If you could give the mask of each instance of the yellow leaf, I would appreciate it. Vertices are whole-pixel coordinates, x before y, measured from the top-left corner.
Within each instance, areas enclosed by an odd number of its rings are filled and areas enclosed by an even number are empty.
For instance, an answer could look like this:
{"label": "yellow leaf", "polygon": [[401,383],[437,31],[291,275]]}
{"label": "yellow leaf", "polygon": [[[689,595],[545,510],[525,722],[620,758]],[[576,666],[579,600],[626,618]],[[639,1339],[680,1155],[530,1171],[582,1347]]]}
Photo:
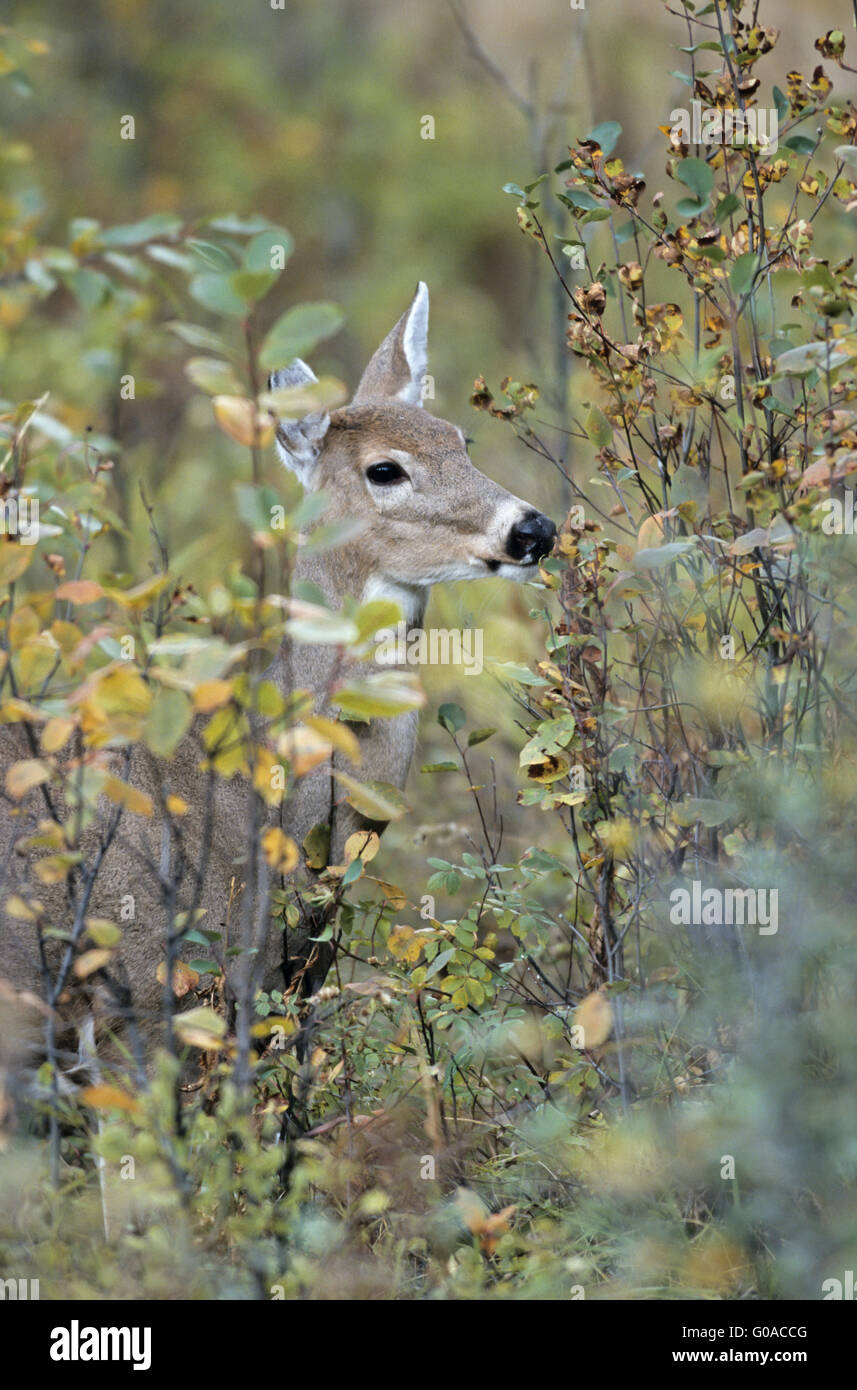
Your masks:
{"label": "yellow leaf", "polygon": [[565,753],[548,753],[541,750],[534,753],[526,768],[528,778],[544,785],[549,785],[567,775],[570,767],[570,759]]}
{"label": "yellow leaf", "polygon": [[34,874],[41,883],[48,885],[64,882],[67,878],[71,868],[81,860],[81,855],[77,853],[62,853],[42,858],[36,861],[33,867]]}
{"label": "yellow leaf", "polygon": [[399,910],[407,905],[407,896],[398,886],[376,878],[369,877],[368,881],[375,883],[382,893],[388,902],[395,910]]}
{"label": "yellow leaf", "polygon": [[340,721],[314,715],[306,715],[304,723],[323,737],[339,752],[343,753],[353,764],[358,765],[362,762],[362,755],[358,739],[354,733],[347,725]]}
{"label": "yellow leaf", "polygon": [[204,681],[197,685],[193,693],[193,703],[196,710],[203,713],[212,711],[226,704],[231,697],[233,689],[233,682],[220,679],[213,679],[208,681]]}
{"label": "yellow leaf", "polygon": [[49,780],[51,771],[48,765],[37,759],[26,759],[12,765],[7,771],[5,781],[6,792],[15,800],[20,800],[34,788]]}
{"label": "yellow leaf", "polygon": [[166,586],[170,581],[170,576],[166,574],[157,574],[126,590],[111,588],[104,589],[105,594],[122,607],[138,612],[143,611],[151,602]]}
{"label": "yellow leaf", "polygon": [[[181,960],[174,963],[172,982],[172,990],[177,998],[181,998],[199,983],[200,977],[198,972]],[[156,975],[159,983],[163,985],[166,980],[166,961],[161,961],[157,968]]]}
{"label": "yellow leaf", "polygon": [[256,756],[256,761],[252,779],[254,788],[269,807],[276,807],[282,802],[285,790],[285,777],[283,768],[277,757],[266,748],[258,748]]}
{"label": "yellow leaf", "polygon": [[80,1093],[80,1098],[83,1104],[95,1109],[118,1109],[131,1113],[139,1109],[139,1102],[116,1087],[108,1084],[98,1084],[84,1088]]}
{"label": "yellow leaf", "polygon": [[7,540],[0,545],[0,586],[6,586],[17,581],[27,569],[33,559],[35,547],[28,545],[26,546]]}
{"label": "yellow leaf", "polygon": [[189,805],[184,799],[175,794],[171,794],[166,797],[165,805],[168,811],[171,815],[178,816],[183,816],[189,811]]}
{"label": "yellow leaf", "polygon": [[124,663],[106,671],[97,681],[94,698],[101,710],[108,714],[130,714],[136,716],[141,716],[147,713],[151,705],[153,697],[152,691],[137,669],[129,663]]}
{"label": "yellow leaf", "polygon": [[209,1050],[218,1050],[225,1036],[226,1030],[225,1021],[211,1008],[203,1006],[177,1015],[173,1024],[175,1031],[183,1043]]}
{"label": "yellow leaf", "polygon": [[102,792],[109,799],[132,813],[151,816],[153,812],[153,804],[151,798],[145,793],[113,776],[108,776],[103,783]]}
{"label": "yellow leaf", "polygon": [[371,862],[377,854],[380,846],[380,838],[376,831],[357,831],[347,838],[344,847],[344,856],[346,865],[358,857],[365,863]]}
{"label": "yellow leaf", "polygon": [[29,904],[18,895],[12,895],[6,902],[5,907],[6,913],[11,917],[17,920],[28,921],[36,921],[43,911],[43,905],[36,900]]}
{"label": "yellow leaf", "polygon": [[121,942],[121,929],[109,919],[92,917],[85,920],[88,936],[95,942],[96,946],[103,948],[113,948]]}
{"label": "yellow leaf", "polygon": [[106,948],[95,948],[82,953],[74,962],[74,972],[77,977],[82,979],[87,977],[96,971],[103,968],[112,958],[113,950]]}
{"label": "yellow leaf", "polygon": [[410,809],[400,790],[388,783],[379,781],[361,782],[343,772],[336,772],[336,778],[348,791],[347,801],[361,815],[370,820],[385,822],[398,820]]}
{"label": "yellow leaf", "polygon": [[60,750],[67,742],[75,727],[74,719],[58,716],[48,719],[42,732],[41,741],[43,751],[47,753],[54,753]]}
{"label": "yellow leaf", "polygon": [[293,774],[298,779],[329,758],[332,751],[332,743],[314,729],[300,725],[280,735],[277,745],[279,753],[289,761]]}
{"label": "yellow leaf", "polygon": [[30,722],[40,722],[44,717],[39,709],[25,700],[17,698],[11,698],[0,704],[0,722],[7,723]]}
{"label": "yellow leaf", "polygon": [[264,832],[261,837],[261,842],[266,861],[277,874],[288,875],[299,863],[300,855],[295,841],[288,836],[278,827],[271,827]]}
{"label": "yellow leaf", "polygon": [[83,731],[89,742],[96,746],[119,734],[135,738],[140,731],[140,724],[150,709],[153,697],[152,691],[137,669],[129,662],[122,662],[93,674],[73,697],[73,703],[81,705],[83,715]]}
{"label": "yellow leaf", "polygon": [[264,447],[274,440],[274,424],[270,416],[257,409],[255,402],[247,398],[227,395],[219,395],[214,397],[212,402],[215,418],[219,426],[227,435],[238,443],[248,447],[254,446]]}
{"label": "yellow leaf", "polygon": [[602,990],[597,990],[582,1000],[574,1013],[573,1022],[574,1027],[581,1030],[581,1041],[579,1045],[582,1051],[600,1047],[608,1038],[612,1030],[612,1009],[608,999]]}
{"label": "yellow leaf", "polygon": [[393,926],[387,944],[390,954],[403,963],[414,963],[418,960],[423,948],[423,943],[411,926],[405,924]]}

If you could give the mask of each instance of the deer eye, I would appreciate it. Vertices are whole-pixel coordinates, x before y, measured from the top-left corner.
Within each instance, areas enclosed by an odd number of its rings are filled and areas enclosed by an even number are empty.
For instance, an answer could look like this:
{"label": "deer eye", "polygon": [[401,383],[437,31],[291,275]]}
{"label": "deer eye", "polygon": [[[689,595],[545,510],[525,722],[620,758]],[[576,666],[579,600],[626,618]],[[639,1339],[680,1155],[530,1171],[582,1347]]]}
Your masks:
{"label": "deer eye", "polygon": [[366,477],[371,483],[382,486],[396,484],[407,479],[408,475],[398,463],[391,461],[382,461],[369,466],[366,471]]}

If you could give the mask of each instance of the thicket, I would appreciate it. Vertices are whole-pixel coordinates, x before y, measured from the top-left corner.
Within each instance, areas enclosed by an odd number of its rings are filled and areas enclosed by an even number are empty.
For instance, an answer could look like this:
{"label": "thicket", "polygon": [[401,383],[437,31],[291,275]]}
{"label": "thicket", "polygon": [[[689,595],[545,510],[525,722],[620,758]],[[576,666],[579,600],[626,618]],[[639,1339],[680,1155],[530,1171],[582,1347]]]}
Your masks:
{"label": "thicket", "polygon": [[[568,352],[589,381],[585,403],[546,418],[537,383],[476,381],[472,401],[530,450],[534,469],[559,471],[574,501],[531,602],[546,645],[534,668],[504,668],[520,734],[520,802],[530,848],[508,854],[488,730],[451,702],[436,712],[450,756],[422,768],[421,796],[460,777],[474,803],[469,850],[413,864],[402,885],[375,876],[375,843],[325,873],[319,895],[339,902],[337,963],[323,992],[309,1061],[293,1045],[305,1007],[295,996],[256,996],[253,1030],[229,1035],[212,997],[193,999],[200,978],[217,976],[219,941],[203,922],[176,922],[186,963],[164,948],[171,1039],[149,1079],[129,1062],[96,1087],[61,1084],[59,1058],[44,1061],[3,1156],[3,1268],[40,1278],[45,1295],[494,1297],[822,1297],[824,1281],[843,1277],[857,1237],[854,1016],[855,652],[853,505],[857,442],[853,220],[857,204],[857,121],[842,33],[820,35],[808,72],[775,73],[777,34],[741,4],[682,5],[689,126],[667,111],[651,171],[626,168],[620,125],[606,118],[554,168],[510,192],[566,307]],[[154,334],[171,333],[188,349],[187,374],[247,461],[236,499],[249,558],[201,594],[172,570],[152,512],[153,562],[145,575],[123,570],[114,439],[67,424],[48,380],[35,380],[30,400],[3,402],[2,720],[24,727],[32,755],[4,769],[3,797],[13,806],[35,786],[59,791],[77,815],[44,824],[38,873],[45,885],[69,884],[69,919],[48,921],[37,900],[5,899],[5,912],[68,946],[52,995],[108,970],[124,925],[77,912],[98,864],[80,857],[80,830],[106,796],[120,818],[151,814],[130,786],[105,773],[102,752],[141,744],[167,762],[194,715],[206,717],[214,776],[253,775],[242,733],[249,712],[265,714],[267,747],[298,778],[334,727],[306,731],[305,709],[277,702],[258,674],[281,640],[332,642],[359,655],[377,614],[296,614],[288,607],[290,563],[315,504],[260,482],[260,454],[273,436],[265,369],[311,351],[342,323],[331,304],[293,304],[261,335],[255,316],[292,250],[288,231],[257,218],[160,216],[113,227],[79,217],[65,246],[44,245],[22,181],[12,176],[0,202],[4,352],[13,353],[17,324],[66,293],[79,302],[81,352],[107,311],[127,353],[125,379]],[[776,113],[776,139],[734,119],[730,143],[693,125],[694,104],[707,113]],[[343,712],[380,718],[416,696],[355,685],[343,694]],[[38,63],[38,46],[8,34],[7,84]],[[283,1152],[283,1118],[299,1104],[309,1129]],[[182,1089],[181,1056],[200,1057],[202,1086]],[[717,920],[737,890],[752,923]],[[21,528],[38,500],[38,542]],[[6,990],[4,1027],[18,1016]]]}

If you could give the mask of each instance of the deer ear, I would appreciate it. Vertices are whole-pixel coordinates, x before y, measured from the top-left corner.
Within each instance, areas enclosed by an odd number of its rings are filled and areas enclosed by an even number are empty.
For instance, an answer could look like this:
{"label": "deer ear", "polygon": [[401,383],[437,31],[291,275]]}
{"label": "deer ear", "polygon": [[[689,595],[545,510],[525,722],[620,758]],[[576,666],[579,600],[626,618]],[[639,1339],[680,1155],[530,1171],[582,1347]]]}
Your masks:
{"label": "deer ear", "polygon": [[422,401],[422,385],[427,366],[427,342],[429,299],[427,286],[420,281],[411,305],[375,352],[361,378],[353,403],[360,404],[373,399],[393,397],[412,405],[420,405]]}
{"label": "deer ear", "polygon": [[[311,485],[315,464],[330,423],[330,416],[325,412],[313,412],[300,419],[278,419],[276,431],[276,441],[278,452],[285,466],[294,472],[306,487]],[[315,374],[302,360],[294,359],[287,367],[271,372],[268,381],[268,390],[274,390],[304,386],[317,381]]]}

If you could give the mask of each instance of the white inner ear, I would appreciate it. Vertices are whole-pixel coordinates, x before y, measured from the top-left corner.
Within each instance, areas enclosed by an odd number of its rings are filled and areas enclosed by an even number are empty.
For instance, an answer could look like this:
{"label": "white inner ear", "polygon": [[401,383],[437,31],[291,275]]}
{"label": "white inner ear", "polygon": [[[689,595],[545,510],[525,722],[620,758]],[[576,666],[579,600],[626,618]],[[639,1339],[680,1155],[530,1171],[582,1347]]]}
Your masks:
{"label": "white inner ear", "polygon": [[[276,438],[276,446],[282,462],[297,475],[306,488],[310,486],[315,462],[329,425],[329,415],[325,412],[316,412],[307,415],[301,420],[279,420]],[[268,384],[273,390],[317,382],[316,374],[300,359],[295,359],[287,367],[272,373]]]}
{"label": "white inner ear", "polygon": [[424,282],[420,282],[406,324],[402,344],[411,374],[411,382],[398,392],[397,397],[417,406],[422,404],[422,384],[427,368],[427,346],[429,303],[428,288]]}

